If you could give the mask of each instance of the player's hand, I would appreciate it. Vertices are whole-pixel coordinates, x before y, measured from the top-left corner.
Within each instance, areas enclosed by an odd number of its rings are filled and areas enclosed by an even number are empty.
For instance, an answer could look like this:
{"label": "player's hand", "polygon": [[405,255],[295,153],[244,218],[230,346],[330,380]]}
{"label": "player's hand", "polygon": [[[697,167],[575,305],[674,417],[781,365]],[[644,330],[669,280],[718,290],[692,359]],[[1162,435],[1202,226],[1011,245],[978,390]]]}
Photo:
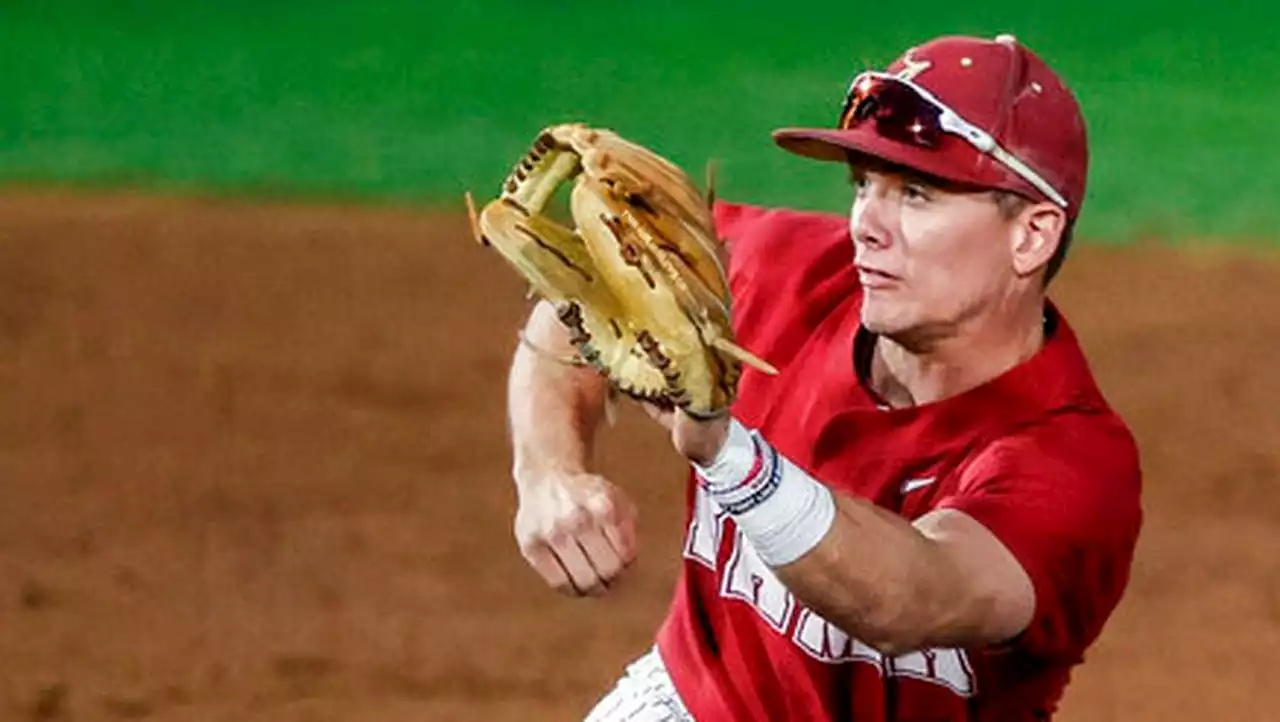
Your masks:
{"label": "player's hand", "polygon": [[672,442],[677,452],[690,461],[705,466],[715,459],[728,438],[730,417],[726,416],[706,421],[695,419],[681,410],[664,407],[651,403],[640,403],[648,415],[656,420],[670,433]]}
{"label": "player's hand", "polygon": [[599,475],[547,472],[533,478],[521,479],[518,484],[519,503],[515,521],[515,536],[522,555],[545,581],[558,590],[574,596],[601,595],[627,566],[632,563],[636,554],[635,524],[637,511],[633,503],[618,487]]}

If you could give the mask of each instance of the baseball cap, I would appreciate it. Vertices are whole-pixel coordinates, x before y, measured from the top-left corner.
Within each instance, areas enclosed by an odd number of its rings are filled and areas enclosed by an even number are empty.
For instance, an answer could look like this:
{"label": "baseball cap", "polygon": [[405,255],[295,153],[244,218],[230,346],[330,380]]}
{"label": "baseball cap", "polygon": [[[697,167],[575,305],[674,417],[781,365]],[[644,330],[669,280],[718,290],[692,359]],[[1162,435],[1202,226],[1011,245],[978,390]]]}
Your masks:
{"label": "baseball cap", "polygon": [[[845,110],[836,128],[787,128],[774,131],[774,141],[784,149],[815,159],[846,162],[850,150],[958,183],[1015,192],[1033,198],[1057,202],[1073,220],[1078,214],[1084,198],[1089,158],[1085,124],[1077,99],[1060,77],[1037,55],[1011,35],[1001,35],[991,40],[968,36],[943,36],[908,50],[884,71],[862,73],[850,84]],[[903,113],[918,113],[925,108],[928,123],[937,125],[935,115],[945,116],[940,125],[944,131],[930,135],[912,114],[902,127]],[[903,103],[916,108],[897,112],[887,107],[890,103]],[[862,102],[873,95],[881,107]]]}

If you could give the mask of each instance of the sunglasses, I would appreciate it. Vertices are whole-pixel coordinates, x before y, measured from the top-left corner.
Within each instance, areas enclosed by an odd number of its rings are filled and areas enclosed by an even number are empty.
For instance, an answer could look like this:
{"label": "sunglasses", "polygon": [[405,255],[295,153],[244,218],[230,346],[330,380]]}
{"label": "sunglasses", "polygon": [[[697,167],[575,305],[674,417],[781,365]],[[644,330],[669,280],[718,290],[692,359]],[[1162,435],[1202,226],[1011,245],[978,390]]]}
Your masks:
{"label": "sunglasses", "polygon": [[839,130],[849,130],[869,121],[874,122],[878,134],[889,139],[928,149],[938,148],[945,134],[960,136],[981,152],[993,156],[1061,207],[1068,208],[1068,202],[1058,191],[1025,163],[999,145],[990,134],[968,122],[922,87],[912,81],[884,73],[869,71],[858,75],[851,84],[839,121]]}

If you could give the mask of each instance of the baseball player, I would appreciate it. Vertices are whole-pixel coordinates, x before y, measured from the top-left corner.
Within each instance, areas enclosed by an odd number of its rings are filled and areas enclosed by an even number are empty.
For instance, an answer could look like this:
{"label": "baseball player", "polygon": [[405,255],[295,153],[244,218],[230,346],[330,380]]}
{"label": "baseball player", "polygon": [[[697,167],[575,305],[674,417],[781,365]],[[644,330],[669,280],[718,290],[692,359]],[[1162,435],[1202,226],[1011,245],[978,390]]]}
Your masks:
{"label": "baseball player", "polygon": [[[735,332],[744,344],[781,369],[777,376],[746,369],[730,417],[708,421],[650,407],[690,466],[684,561],[673,601],[652,649],[636,661],[589,715],[590,721],[1047,720],[1053,715],[1069,677],[1123,595],[1141,522],[1139,457],[1132,435],[1101,395],[1070,324],[1045,291],[1064,259],[1085,192],[1088,157],[1085,128],[1076,99],[1052,69],[1016,39],[947,36],[913,48],[887,68],[855,77],[835,128],[778,130],[774,140],[787,151],[848,166],[853,189],[848,218],[717,202],[714,219],[728,249]],[[590,471],[592,440],[606,410],[607,383],[595,372],[560,365],[522,346],[513,362],[509,393],[515,479],[520,496],[514,530],[522,553],[548,584],[577,595],[601,594],[636,555],[634,507],[617,487]],[[574,349],[549,307],[537,307],[524,330],[532,345],[570,352]]]}

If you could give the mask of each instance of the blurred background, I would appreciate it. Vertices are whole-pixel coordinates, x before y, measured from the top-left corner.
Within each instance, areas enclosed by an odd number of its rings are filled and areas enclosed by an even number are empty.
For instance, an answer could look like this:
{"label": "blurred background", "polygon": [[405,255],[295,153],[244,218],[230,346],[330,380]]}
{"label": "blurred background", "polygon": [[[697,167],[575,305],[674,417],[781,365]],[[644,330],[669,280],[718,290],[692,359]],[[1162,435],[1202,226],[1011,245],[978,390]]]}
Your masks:
{"label": "blurred background", "polygon": [[832,123],[851,76],[937,34],[1012,32],[1057,68],[1080,95],[1094,152],[1079,244],[1054,292],[1082,336],[1105,392],[1135,429],[1145,455],[1147,520],[1129,594],[1067,692],[1063,721],[1263,718],[1280,652],[1280,402],[1277,238],[1280,156],[1271,131],[1280,119],[1274,11],[1236,2],[961,3],[923,0],[907,5],[672,2],[625,4],[520,2],[11,0],[0,5],[0,633],[0,720],[577,720],[650,639],[668,604],[684,527],[680,466],[651,422],[626,410],[600,450],[601,469],[634,494],[642,513],[641,562],[607,599],[577,602],[555,596],[523,565],[512,540],[503,387],[515,329],[528,309],[521,282],[466,232],[462,192],[488,199],[543,125],[574,119],[613,128],[682,164],[696,179],[715,160],[721,197],[842,213],[849,199],[843,171],[777,151],[768,135],[777,126]]}

